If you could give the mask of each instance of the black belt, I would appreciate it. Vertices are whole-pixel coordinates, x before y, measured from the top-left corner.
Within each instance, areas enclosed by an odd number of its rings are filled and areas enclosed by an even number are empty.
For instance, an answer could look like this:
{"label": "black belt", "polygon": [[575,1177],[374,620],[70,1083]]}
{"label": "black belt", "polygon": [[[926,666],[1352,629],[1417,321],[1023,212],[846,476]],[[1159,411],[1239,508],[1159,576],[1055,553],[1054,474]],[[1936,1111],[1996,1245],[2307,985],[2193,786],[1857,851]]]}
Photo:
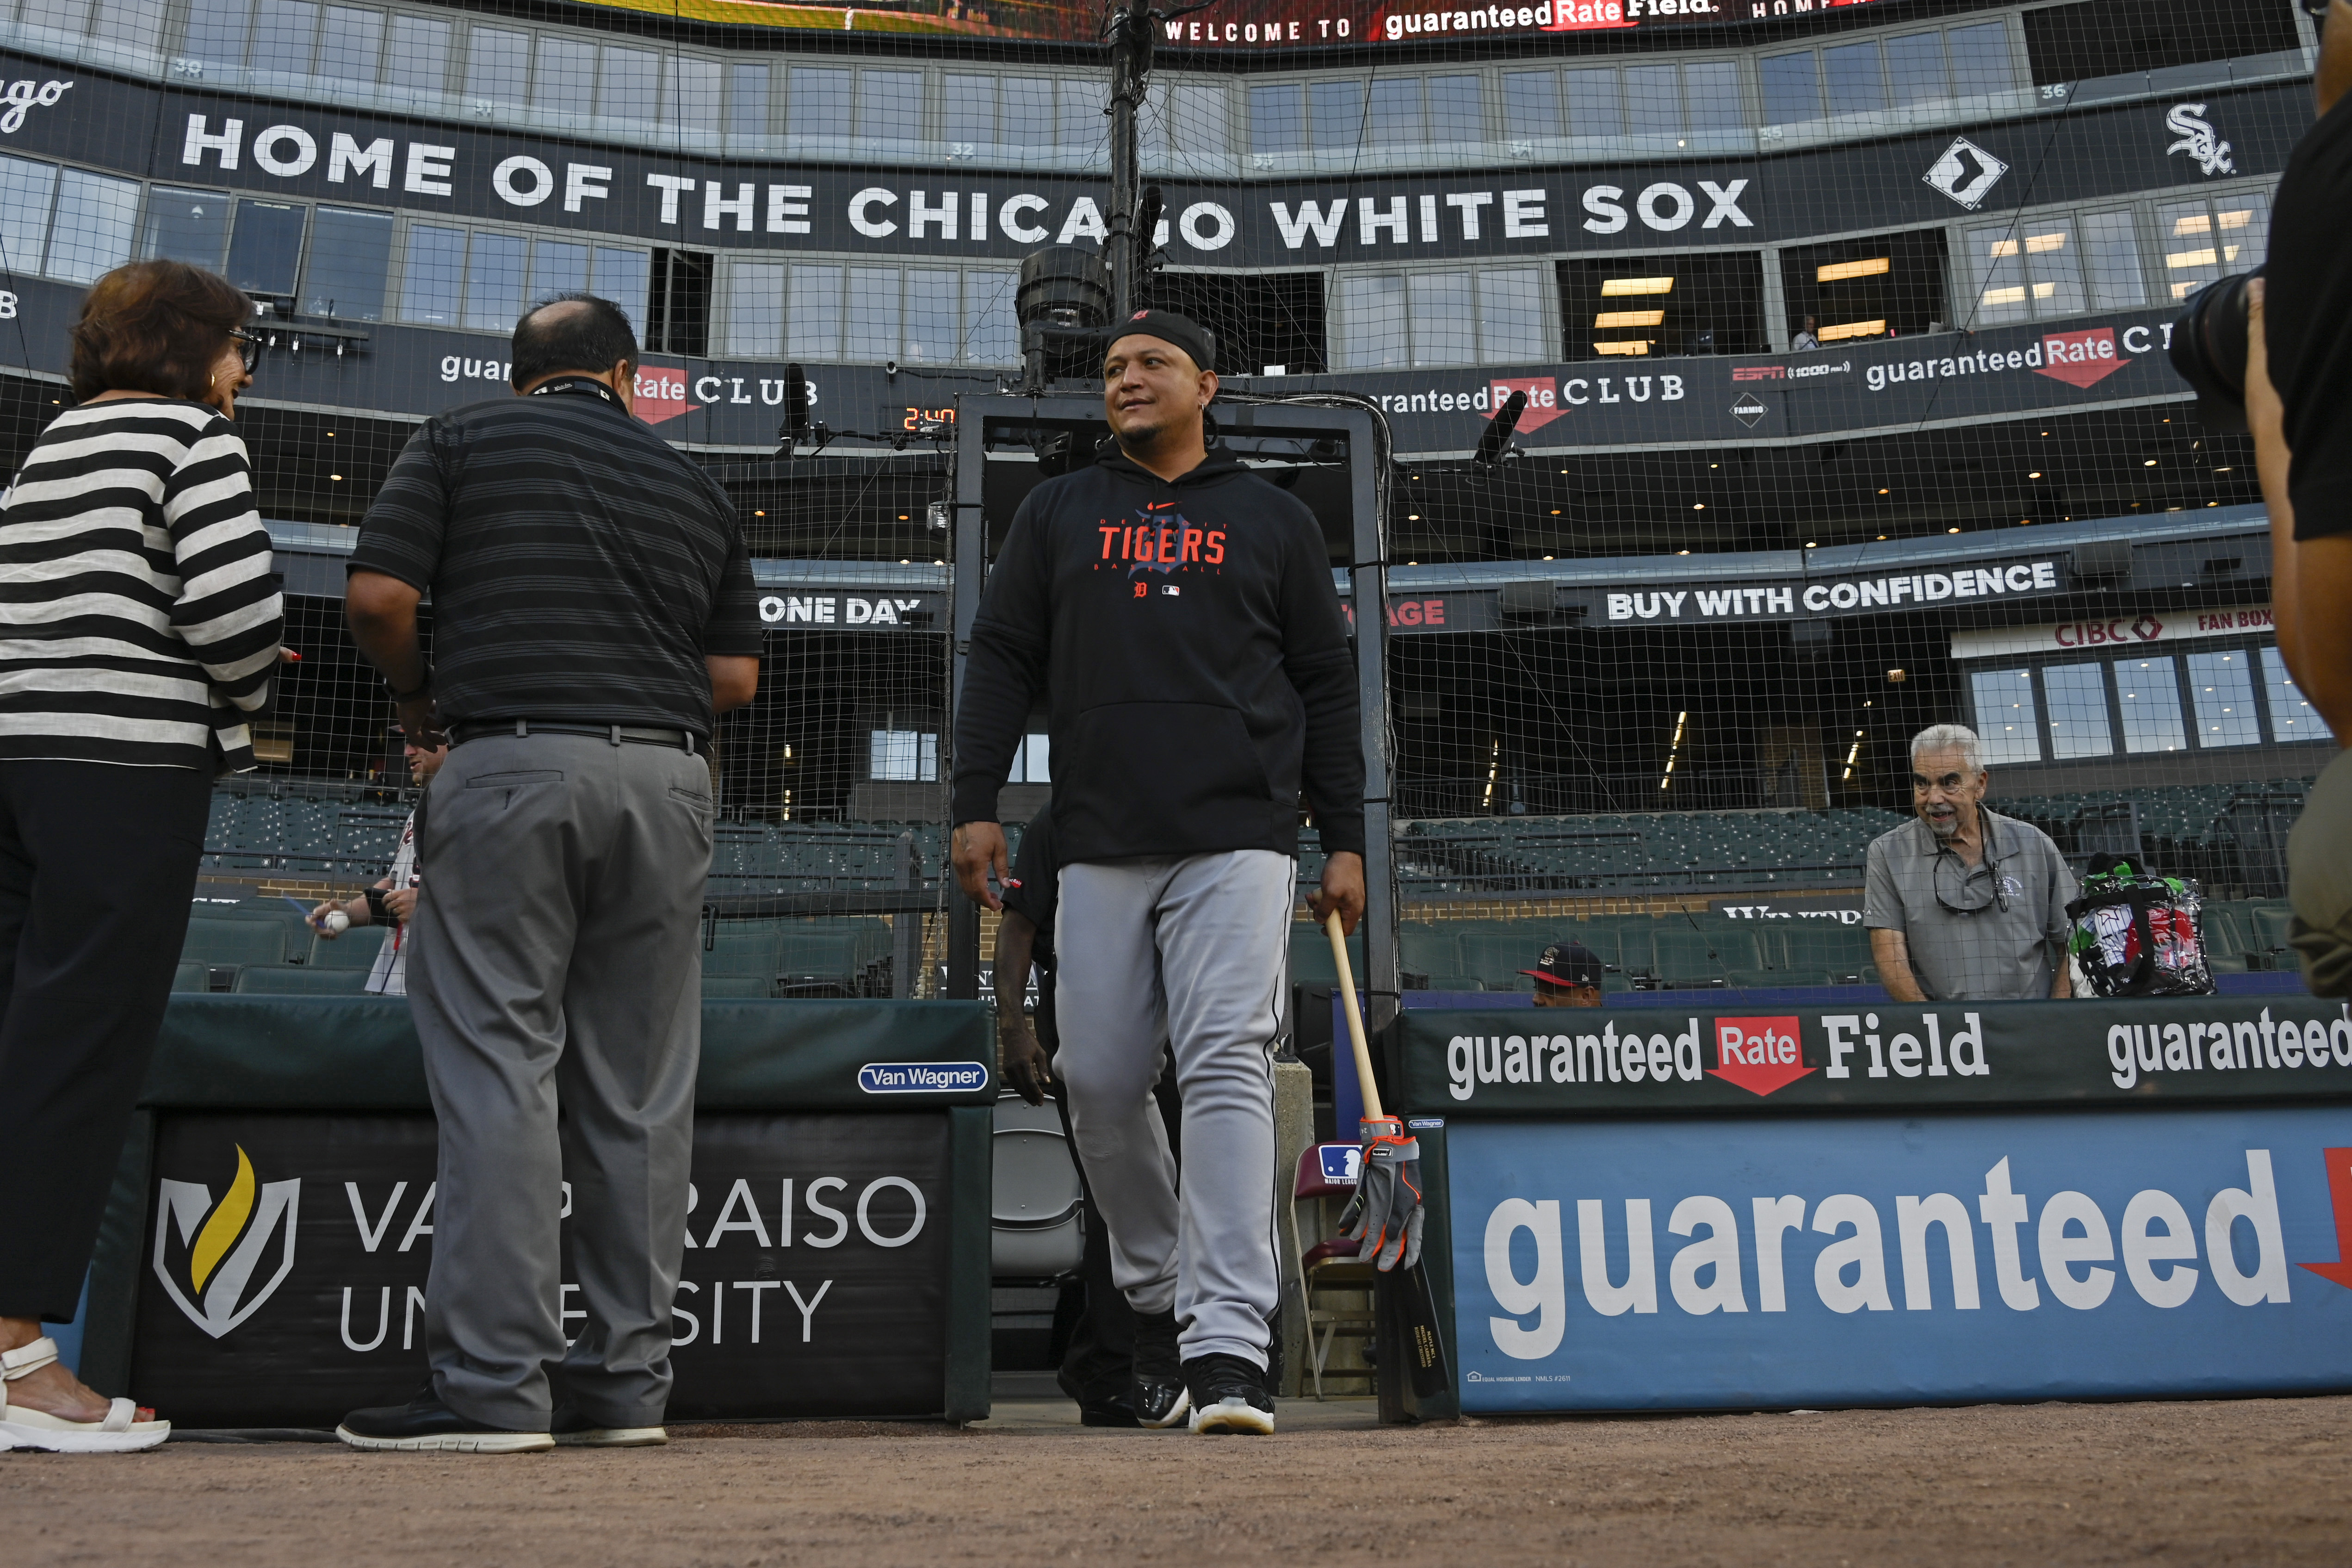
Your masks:
{"label": "black belt", "polygon": [[614,745],[635,743],[662,746],[694,754],[699,750],[696,735],[683,730],[518,720],[458,724],[449,730],[450,742],[454,747],[478,739],[504,736],[520,738],[535,733],[551,733],[603,739]]}

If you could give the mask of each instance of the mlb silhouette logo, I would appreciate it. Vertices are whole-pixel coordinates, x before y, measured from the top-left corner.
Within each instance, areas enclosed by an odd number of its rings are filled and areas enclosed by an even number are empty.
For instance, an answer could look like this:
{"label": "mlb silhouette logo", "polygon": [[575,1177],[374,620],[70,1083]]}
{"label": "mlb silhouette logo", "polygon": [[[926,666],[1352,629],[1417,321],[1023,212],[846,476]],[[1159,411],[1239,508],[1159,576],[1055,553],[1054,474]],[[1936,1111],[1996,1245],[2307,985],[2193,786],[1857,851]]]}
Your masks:
{"label": "mlb silhouette logo", "polygon": [[1354,1144],[1324,1144],[1318,1146],[1319,1163],[1324,1181],[1334,1184],[1357,1184],[1360,1178],[1361,1148]]}

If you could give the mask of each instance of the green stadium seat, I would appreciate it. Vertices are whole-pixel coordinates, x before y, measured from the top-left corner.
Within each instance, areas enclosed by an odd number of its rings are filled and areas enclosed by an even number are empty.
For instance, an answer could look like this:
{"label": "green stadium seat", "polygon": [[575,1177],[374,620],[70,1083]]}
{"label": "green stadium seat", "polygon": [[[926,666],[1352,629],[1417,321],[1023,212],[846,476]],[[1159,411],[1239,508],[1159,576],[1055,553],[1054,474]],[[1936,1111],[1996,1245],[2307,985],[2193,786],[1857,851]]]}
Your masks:
{"label": "green stadium seat", "polygon": [[1401,922],[1400,930],[1400,963],[1405,971],[1420,973],[1453,973],[1464,968],[1453,922],[1440,923]]}
{"label": "green stadium seat", "polygon": [[702,973],[707,976],[721,975],[755,977],[772,983],[781,971],[778,935],[772,931],[738,931],[723,928],[718,932],[711,946],[701,952]]}
{"label": "green stadium seat", "polygon": [[287,926],[275,919],[255,919],[231,915],[200,915],[190,918],[181,960],[217,967],[253,964],[283,964],[287,956]]}
{"label": "green stadium seat", "polygon": [[201,963],[183,962],[176,966],[171,989],[174,993],[205,993],[210,990],[210,973],[206,966]]}
{"label": "green stadium seat", "polygon": [[251,965],[240,970],[231,989],[239,994],[363,994],[367,973],[353,969],[316,969],[286,965]]}
{"label": "green stadium seat", "polygon": [[1668,984],[1708,984],[1723,979],[1729,969],[1762,969],[1754,936],[1747,931],[1696,930],[1670,920],[1662,921],[1654,934],[1659,977]]}
{"label": "green stadium seat", "polygon": [[2248,909],[2255,951],[2273,954],[2292,954],[2290,936],[2293,910],[2290,903],[2281,900],[2254,903]]}
{"label": "green stadium seat", "polygon": [[705,974],[700,982],[701,994],[705,999],[763,999],[774,994],[774,981],[752,975]]}
{"label": "green stadium seat", "polygon": [[1857,975],[1871,960],[1867,932],[1861,926],[1846,926],[1832,922],[1804,921],[1779,923],[1769,933],[1769,939],[1780,950],[1773,966],[1793,971],[1817,971],[1842,984],[1847,975]]}
{"label": "green stadium seat", "polygon": [[371,969],[379,951],[391,934],[383,926],[367,925],[352,928],[337,938],[314,937],[309,952],[309,966],[316,969]]}

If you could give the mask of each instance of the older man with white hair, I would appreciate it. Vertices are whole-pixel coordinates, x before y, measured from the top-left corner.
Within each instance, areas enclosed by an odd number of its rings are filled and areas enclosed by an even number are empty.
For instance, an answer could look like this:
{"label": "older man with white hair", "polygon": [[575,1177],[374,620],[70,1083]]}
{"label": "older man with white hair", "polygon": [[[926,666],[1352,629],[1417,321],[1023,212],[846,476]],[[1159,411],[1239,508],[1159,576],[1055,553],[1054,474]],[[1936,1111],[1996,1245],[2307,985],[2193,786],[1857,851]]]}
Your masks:
{"label": "older man with white hair", "polygon": [[1916,819],[1881,837],[1869,846],[1864,920],[1883,984],[1896,1001],[1981,1001],[2067,997],[2071,984],[2064,952],[2069,926],[2064,906],[2076,896],[2075,883],[2053,841],[2032,825],[2000,816],[1981,805],[1988,780],[1978,735],[1959,724],[1937,724],[1919,732],[1911,742],[1912,786]]}

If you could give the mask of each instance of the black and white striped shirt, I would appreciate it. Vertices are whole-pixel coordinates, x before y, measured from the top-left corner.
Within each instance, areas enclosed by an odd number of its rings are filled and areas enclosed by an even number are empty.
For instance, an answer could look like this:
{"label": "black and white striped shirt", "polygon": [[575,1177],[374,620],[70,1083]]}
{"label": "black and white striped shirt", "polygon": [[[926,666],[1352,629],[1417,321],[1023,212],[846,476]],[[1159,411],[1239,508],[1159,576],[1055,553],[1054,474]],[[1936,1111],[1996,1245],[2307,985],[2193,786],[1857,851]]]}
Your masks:
{"label": "black and white striped shirt", "polygon": [[0,760],[46,759],[243,772],[256,765],[245,718],[265,706],[284,627],[282,600],[273,584],[270,543],[256,507],[247,448],[230,423],[213,408],[191,401],[145,397],[94,402],[66,411],[44,431],[6,493],[0,515]]}

